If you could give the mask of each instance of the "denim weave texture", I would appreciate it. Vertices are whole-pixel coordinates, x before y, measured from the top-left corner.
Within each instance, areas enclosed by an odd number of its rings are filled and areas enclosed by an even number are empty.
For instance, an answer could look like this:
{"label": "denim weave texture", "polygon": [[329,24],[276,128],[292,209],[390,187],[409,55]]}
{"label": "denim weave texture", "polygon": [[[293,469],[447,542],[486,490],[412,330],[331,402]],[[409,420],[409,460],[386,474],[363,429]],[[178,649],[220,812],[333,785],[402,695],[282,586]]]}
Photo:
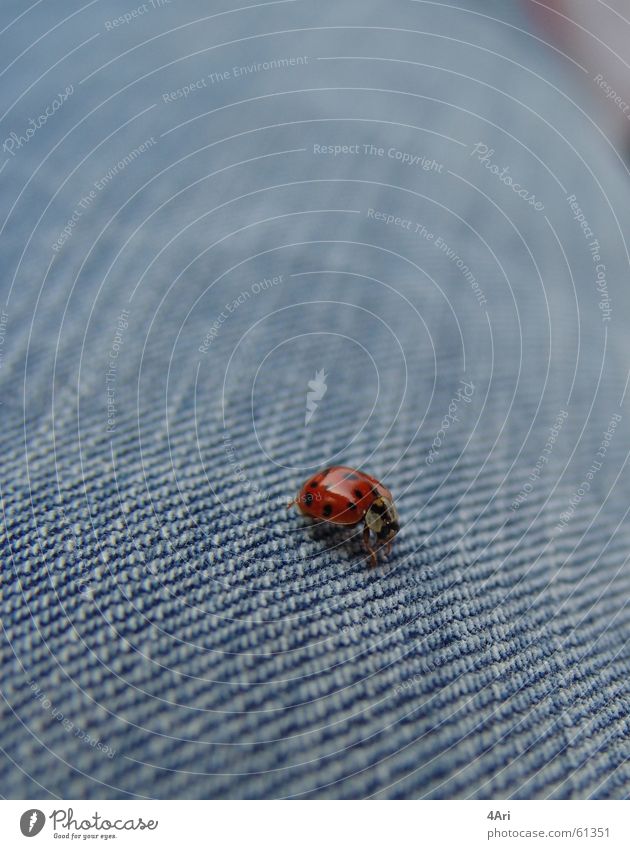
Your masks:
{"label": "denim weave texture", "polygon": [[[4,145],[2,174],[1,493],[1,795],[18,798],[626,798],[630,790],[628,367],[628,172],[597,122],[597,108],[573,64],[549,45],[517,3],[286,2],[254,6],[181,1],[126,20],[129,3],[43,5],[25,13],[17,1],[3,4],[2,137],[20,136],[60,91],[74,89],[25,142]],[[335,463],[365,469],[393,491],[403,525],[389,555],[369,569],[358,530],[316,526],[285,505],[312,471]],[[605,267],[605,297],[593,257],[593,238]],[[588,238],[569,199],[573,195],[594,235]],[[494,164],[524,189],[520,195],[488,166]]]}

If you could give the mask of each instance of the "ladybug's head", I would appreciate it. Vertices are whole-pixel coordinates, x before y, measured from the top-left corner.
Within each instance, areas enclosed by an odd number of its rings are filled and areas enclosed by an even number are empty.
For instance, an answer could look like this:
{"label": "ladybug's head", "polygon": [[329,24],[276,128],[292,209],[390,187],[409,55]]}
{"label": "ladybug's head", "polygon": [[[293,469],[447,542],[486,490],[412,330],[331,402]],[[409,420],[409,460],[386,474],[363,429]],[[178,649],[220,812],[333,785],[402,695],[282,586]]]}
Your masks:
{"label": "ladybug's head", "polygon": [[378,496],[372,503],[365,515],[365,524],[376,537],[379,544],[385,544],[393,539],[400,529],[399,517],[393,501],[383,496]]}

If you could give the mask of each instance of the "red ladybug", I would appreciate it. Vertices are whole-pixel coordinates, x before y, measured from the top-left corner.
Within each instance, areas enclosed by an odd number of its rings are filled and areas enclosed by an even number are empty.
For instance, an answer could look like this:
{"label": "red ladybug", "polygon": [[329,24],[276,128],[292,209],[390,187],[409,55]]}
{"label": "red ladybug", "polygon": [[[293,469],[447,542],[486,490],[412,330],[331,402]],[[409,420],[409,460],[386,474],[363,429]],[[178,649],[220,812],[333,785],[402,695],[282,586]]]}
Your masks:
{"label": "red ladybug", "polygon": [[[289,503],[288,508],[296,503],[303,514],[316,520],[351,526],[364,521],[363,542],[370,555],[372,565],[377,565],[377,551],[384,546],[389,554],[391,542],[400,529],[399,519],[391,492],[375,478],[363,472],[344,466],[333,466],[317,472],[304,483],[296,498]],[[375,536],[375,548],[371,543],[371,534]]]}

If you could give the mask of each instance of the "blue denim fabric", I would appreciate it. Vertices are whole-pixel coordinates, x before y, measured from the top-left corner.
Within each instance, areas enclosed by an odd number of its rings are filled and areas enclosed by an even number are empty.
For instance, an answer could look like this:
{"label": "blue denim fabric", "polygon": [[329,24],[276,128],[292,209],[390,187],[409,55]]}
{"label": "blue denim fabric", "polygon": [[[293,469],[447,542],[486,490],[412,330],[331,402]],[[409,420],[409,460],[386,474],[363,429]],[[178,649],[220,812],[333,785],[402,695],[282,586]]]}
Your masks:
{"label": "blue denim fabric", "polygon": [[[92,6],[43,4],[19,18],[21,3],[2,4],[3,43],[2,138],[20,134],[69,85],[74,90],[26,142],[7,154],[2,180],[2,468],[1,794],[8,797],[621,798],[630,791],[628,396],[628,174],[597,124],[598,106],[581,87],[583,74],[551,47],[514,3],[272,3],[247,10],[182,1],[125,20],[128,2]],[[369,570],[358,532],[315,527],[284,506],[311,469],[335,463],[354,465],[382,478],[395,494],[403,526],[390,556]],[[308,392],[320,400],[305,426]],[[587,240],[576,205],[595,235]]]}

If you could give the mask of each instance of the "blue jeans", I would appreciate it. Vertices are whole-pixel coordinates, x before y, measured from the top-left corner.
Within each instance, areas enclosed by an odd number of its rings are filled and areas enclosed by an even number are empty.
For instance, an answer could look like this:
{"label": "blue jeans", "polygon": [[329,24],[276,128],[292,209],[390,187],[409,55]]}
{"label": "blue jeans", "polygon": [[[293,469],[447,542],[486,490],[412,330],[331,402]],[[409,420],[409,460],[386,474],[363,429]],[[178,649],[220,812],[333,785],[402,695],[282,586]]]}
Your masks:
{"label": "blue jeans", "polygon": [[[627,171],[600,131],[576,70],[545,44],[514,3],[414,4],[387,9],[380,3],[275,4],[227,13],[197,1],[137,11],[120,1],[88,7],[64,22],[52,3],[33,9],[6,30],[2,192],[3,313],[0,326],[2,399],[2,748],[0,793],[11,797],[342,798],[621,798],[630,789],[628,572],[630,480],[627,469]],[[382,479],[395,495],[402,527],[389,556],[370,569],[357,529],[314,525],[286,505],[311,470],[338,463],[358,467]]]}

